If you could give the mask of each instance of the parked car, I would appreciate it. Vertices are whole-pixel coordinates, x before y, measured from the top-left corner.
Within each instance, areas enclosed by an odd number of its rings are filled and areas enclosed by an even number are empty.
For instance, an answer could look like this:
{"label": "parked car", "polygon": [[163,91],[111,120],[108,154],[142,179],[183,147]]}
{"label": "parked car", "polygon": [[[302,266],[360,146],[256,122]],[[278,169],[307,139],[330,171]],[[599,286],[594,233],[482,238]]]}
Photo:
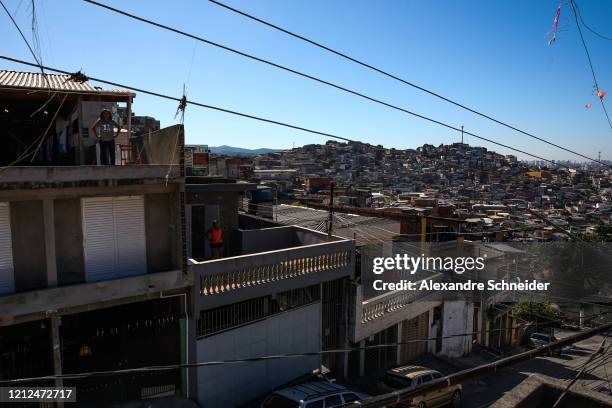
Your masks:
{"label": "parked car", "polygon": [[[384,376],[378,390],[385,392],[389,392],[399,389],[414,388],[420,385],[443,377],[443,375],[437,371],[421,366],[403,366],[388,370]],[[406,407],[431,408],[442,407],[448,405],[456,408],[461,406],[462,386],[458,384],[445,387],[438,390],[428,392],[422,395],[418,396],[407,402],[402,403],[397,406]]]}
{"label": "parked car", "polygon": [[526,345],[530,348],[536,348],[550,344],[557,341],[555,337],[547,334],[537,333],[530,334]]}
{"label": "parked car", "polygon": [[323,381],[314,381],[305,383],[275,391],[266,398],[261,405],[261,408],[329,408],[339,406],[351,402],[365,400],[370,396],[357,392],[353,391],[341,385]]}
{"label": "parked car", "polygon": [[[527,347],[533,349],[548,345],[559,340],[555,337],[547,334],[539,333],[531,333],[527,341]],[[553,353],[561,355],[564,350],[567,350],[571,347],[567,347],[567,346],[562,349],[558,349]]]}

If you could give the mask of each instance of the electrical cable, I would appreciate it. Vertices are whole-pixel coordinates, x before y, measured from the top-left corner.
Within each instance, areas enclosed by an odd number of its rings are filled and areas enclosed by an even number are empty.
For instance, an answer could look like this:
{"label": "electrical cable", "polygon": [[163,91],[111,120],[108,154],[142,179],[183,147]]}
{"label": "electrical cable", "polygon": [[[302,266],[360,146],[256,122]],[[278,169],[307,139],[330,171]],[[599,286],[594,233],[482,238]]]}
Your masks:
{"label": "electrical cable", "polygon": [[[259,121],[273,124],[293,129],[355,143],[365,143],[344,137],[324,132],[314,130],[287,123],[227,109],[190,100],[186,100],[188,104],[222,112]],[[139,88],[124,85],[114,82],[92,77],[86,79],[119,87],[170,100],[181,102],[182,98],[175,97]],[[464,131],[464,133],[469,134],[477,138],[488,142],[538,159],[556,165],[554,160],[544,158],[493,140]],[[2,59],[16,63],[32,66],[40,66],[37,64],[6,56],[0,55],[0,59]],[[460,131],[460,129],[448,124],[416,114],[416,115],[450,129]],[[74,75],[74,73],[46,66],[43,66],[44,69],[69,75]],[[563,165],[558,166],[569,168]]]}
{"label": "electrical cable", "polygon": [[578,12],[578,16],[582,25],[595,35],[605,40],[612,41],[612,37],[609,37],[602,34],[596,31],[590,27],[586,24],[583,18],[581,9],[576,1],[574,1],[574,4]]}
{"label": "electrical cable", "polygon": [[[582,32],[578,18],[578,13],[574,4],[574,0],[570,0],[570,4],[572,7],[575,20],[577,28],[579,33],[580,39],[585,51],[587,58],[589,66],[594,82],[595,89],[598,93],[600,91],[598,83],[592,61],[587,45]],[[611,130],[612,130],[612,121],[611,121],[604,103],[603,98],[598,95],[599,99],[608,123]]]}
{"label": "electrical cable", "polygon": [[[370,101],[387,107],[442,126],[452,130],[466,134],[474,137],[512,150],[550,163],[555,164],[554,160],[549,160],[503,144],[467,131],[432,118],[367,95],[319,78],[247,53],[238,50],[206,39],[166,25],[138,16],[93,0],[82,0],[86,2],[128,17],[180,35],[188,37],[233,53],[271,66],[334,88]],[[590,158],[581,154],[577,154],[580,156],[612,168],[612,165],[607,164],[596,159]]]}
{"label": "electrical cable", "polygon": [[[212,3],[257,22],[301,40],[340,57],[395,80],[440,99],[465,110],[492,121],[498,124],[527,136],[586,159],[608,166],[607,164],[598,160],[564,147],[545,139],[511,125],[463,104],[424,87],[402,78],[389,72],[343,53],[321,43],[310,39],[302,35],[297,34],[291,31],[235,8],[216,0],[208,0]],[[84,0],[94,4],[95,2],[88,0]]]}
{"label": "electrical cable", "polygon": [[84,372],[82,373],[72,373],[14,379],[0,380],[0,384],[9,384],[34,381],[41,381],[59,379],[76,379],[117,375],[155,371],[166,371],[175,370],[183,368],[193,368],[245,363],[312,356],[317,356],[333,354],[343,354],[357,351],[373,349],[397,347],[403,345],[472,336],[475,334],[486,333],[522,328],[524,326],[520,325],[507,328],[483,330],[450,335],[409,340],[401,342],[389,343],[341,349],[335,349],[311,352],[295,353],[289,353],[247,358],[212,361],[151,366],[114,370]]}
{"label": "electrical cable", "polygon": [[[186,100],[188,104],[204,108],[226,113],[259,121],[273,124],[305,132],[319,135],[342,140],[354,143],[363,143],[358,141],[329,133],[314,130],[291,124],[231,110],[190,100]],[[87,79],[113,86],[128,89],[145,94],[177,102],[181,102],[182,98],[167,95],[152,91],[146,90],[139,88],[126,86],[115,82],[92,77]],[[0,55],[0,59],[2,59],[16,63],[36,67],[39,65],[33,63],[10,57]],[[46,66],[44,68],[50,71],[57,72],[67,75],[73,75],[74,73]],[[544,160],[547,160],[528,153],[524,153],[531,156]]]}

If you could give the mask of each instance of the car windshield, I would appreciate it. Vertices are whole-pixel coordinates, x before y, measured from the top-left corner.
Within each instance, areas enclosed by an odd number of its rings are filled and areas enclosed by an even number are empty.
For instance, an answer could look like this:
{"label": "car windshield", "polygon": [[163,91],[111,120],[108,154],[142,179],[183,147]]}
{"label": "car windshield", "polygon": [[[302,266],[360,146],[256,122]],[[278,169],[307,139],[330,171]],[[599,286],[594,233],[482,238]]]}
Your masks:
{"label": "car windshield", "polygon": [[266,399],[262,405],[262,407],[267,408],[299,408],[299,403],[291,400],[281,395],[273,394]]}
{"label": "car windshield", "polygon": [[409,378],[396,376],[387,374],[383,379],[383,383],[387,386],[394,389],[406,388],[411,386],[413,381]]}

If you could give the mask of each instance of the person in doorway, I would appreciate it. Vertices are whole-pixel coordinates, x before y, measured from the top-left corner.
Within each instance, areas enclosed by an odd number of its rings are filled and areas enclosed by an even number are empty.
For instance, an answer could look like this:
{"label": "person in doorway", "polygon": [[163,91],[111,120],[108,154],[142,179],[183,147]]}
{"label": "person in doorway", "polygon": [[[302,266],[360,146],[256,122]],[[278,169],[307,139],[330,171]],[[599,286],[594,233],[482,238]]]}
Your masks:
{"label": "person in doorway", "polygon": [[104,108],[101,112],[99,117],[93,125],[92,128],[93,132],[99,143],[100,149],[100,160],[102,165],[115,165],[115,138],[119,135],[120,127],[112,118],[112,114],[108,109]]}
{"label": "person in doorway", "polygon": [[222,258],[223,256],[223,241],[224,233],[223,229],[218,226],[217,220],[214,220],[210,229],[206,232],[206,236],[210,243],[211,253],[213,259]]}

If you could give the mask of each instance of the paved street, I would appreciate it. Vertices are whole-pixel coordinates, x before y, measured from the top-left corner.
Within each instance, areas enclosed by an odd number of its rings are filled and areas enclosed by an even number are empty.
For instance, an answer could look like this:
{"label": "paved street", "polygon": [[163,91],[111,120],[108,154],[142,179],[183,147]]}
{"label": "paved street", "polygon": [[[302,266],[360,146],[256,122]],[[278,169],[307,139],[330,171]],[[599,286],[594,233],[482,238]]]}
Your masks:
{"label": "paved street", "polygon": [[[573,379],[593,352],[599,348],[604,336],[595,336],[591,338],[575,344],[573,348],[566,350],[559,356],[541,357],[521,363],[481,379],[464,384],[464,395],[463,406],[470,408],[487,407],[500,398],[507,392],[525,379],[531,374],[537,373],[563,380],[568,382]],[[586,387],[597,390],[604,389],[609,389],[608,374],[612,376],[612,338],[609,338],[605,345],[605,357],[594,359],[592,363],[587,366],[593,370],[588,369],[578,382],[573,387],[577,388]],[[556,337],[561,338],[574,333],[556,332]]]}

